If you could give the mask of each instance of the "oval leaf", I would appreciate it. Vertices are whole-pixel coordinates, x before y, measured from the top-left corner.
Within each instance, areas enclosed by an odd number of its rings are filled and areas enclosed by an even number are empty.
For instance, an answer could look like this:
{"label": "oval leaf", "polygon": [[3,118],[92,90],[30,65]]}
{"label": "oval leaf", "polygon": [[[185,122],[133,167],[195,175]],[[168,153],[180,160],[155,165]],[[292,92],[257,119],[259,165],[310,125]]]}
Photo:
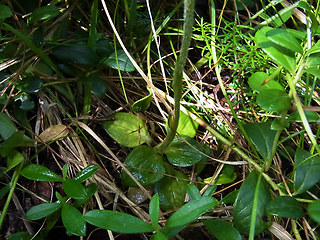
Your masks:
{"label": "oval leaf", "polygon": [[29,179],[37,181],[45,181],[58,182],[62,181],[62,178],[58,175],[47,168],[41,165],[34,164],[30,164],[21,170],[21,175]]}
{"label": "oval leaf", "polygon": [[201,145],[195,140],[189,137],[185,136],[186,137],[176,137],[165,150],[164,153],[167,157],[168,161],[172,164],[176,166],[185,167],[191,166],[198,162],[204,158],[206,158],[204,154],[203,156],[204,151]]}
{"label": "oval leaf", "polygon": [[2,20],[8,18],[12,16],[12,12],[10,8],[7,6],[3,4],[0,4],[0,19]]}
{"label": "oval leaf", "polygon": [[211,197],[202,197],[195,200],[191,201],[187,203],[179,209],[170,217],[166,223],[166,227],[171,228],[173,228],[189,224],[195,220],[209,210],[215,206],[217,202],[217,200]]}
{"label": "oval leaf", "polygon": [[320,173],[319,175],[320,167],[320,157],[318,156],[313,156],[307,151],[299,148],[296,150],[295,157],[295,165],[294,184],[295,194],[299,194],[304,192],[308,190],[314,186],[314,185],[320,181]]}
{"label": "oval leaf", "polygon": [[[136,179],[144,186],[152,185],[159,181],[164,175],[165,169],[164,163],[161,156],[157,154],[157,152],[151,148],[143,145],[132,150],[126,159],[124,163],[127,167],[127,168]],[[131,177],[124,171],[122,171],[121,176],[122,183],[127,186],[133,187],[137,187],[137,185]]]}
{"label": "oval leaf", "polygon": [[37,205],[29,209],[26,214],[26,219],[31,220],[37,220],[45,217],[53,213],[62,207],[60,203],[43,203],[38,205]]}
{"label": "oval leaf", "polygon": [[223,221],[212,219],[207,219],[209,220],[204,220],[203,222],[213,236],[219,240],[227,240],[225,239],[232,240],[242,240],[242,238],[239,232],[234,228],[230,222]]}
{"label": "oval leaf", "polygon": [[135,68],[126,54],[123,50],[119,50],[115,53],[114,51],[106,60],[103,60],[102,62],[110,67],[115,69],[119,69],[120,71],[131,72],[135,70]]}
{"label": "oval leaf", "polygon": [[281,90],[275,89],[271,89],[269,90],[265,90],[258,94],[257,98],[257,102],[259,106],[265,110],[272,111],[284,111],[289,109],[291,105],[291,101],[290,98],[286,92]]}
{"label": "oval leaf", "polygon": [[269,76],[269,75],[264,72],[256,72],[250,76],[248,80],[249,85],[251,89],[259,93],[262,91],[270,89],[274,89],[283,90],[285,89],[281,86],[281,84],[276,81],[272,79],[266,82],[266,81]]}
{"label": "oval leaf", "polygon": [[309,204],[307,210],[310,217],[317,222],[320,223],[320,200],[317,200]]}
{"label": "oval leaf", "polygon": [[56,6],[52,5],[48,5],[50,6],[46,6],[38,8],[33,11],[31,15],[31,22],[34,22],[49,19],[58,16],[60,13],[60,11]]}
{"label": "oval leaf", "polygon": [[[196,134],[197,129],[199,124],[193,120],[187,115],[184,112],[180,111],[179,120],[177,131],[178,134],[187,136],[191,138],[193,138]],[[169,127],[171,124],[170,118],[169,118]]]}
{"label": "oval leaf", "polygon": [[85,181],[91,177],[95,174],[99,167],[97,165],[91,164],[93,165],[90,165],[85,168],[78,173],[74,179],[80,182],[84,182]]}
{"label": "oval leaf", "polygon": [[[304,111],[305,114],[308,122],[317,122],[320,118],[317,112],[313,111]],[[302,122],[300,115],[298,111],[293,111],[295,112],[292,112],[289,116],[287,120],[290,121],[298,122]]]}
{"label": "oval leaf", "polygon": [[19,81],[17,87],[18,89],[27,93],[36,93],[40,91],[42,87],[43,81],[39,77],[35,76],[30,76],[32,77],[26,77]]}
{"label": "oval leaf", "polygon": [[151,138],[148,132],[145,122],[137,116],[133,114],[123,112],[119,112],[110,116],[111,120],[105,121],[103,124],[104,130],[117,142],[122,146],[129,147],[133,148],[139,146],[139,144],[148,143],[148,145],[151,141]]}
{"label": "oval leaf", "polygon": [[83,216],[79,210],[73,206],[68,204],[64,204],[62,208],[61,215],[62,222],[66,229],[68,235],[85,236],[86,234],[86,223],[84,219],[83,220]]}
{"label": "oval leaf", "polygon": [[125,233],[129,234],[149,232],[155,231],[152,225],[145,222],[140,219],[128,214],[124,213],[106,210],[91,210],[84,215],[84,219],[89,223],[97,227],[109,230],[120,233]]}
{"label": "oval leaf", "polygon": [[0,133],[1,137],[5,140],[7,139],[16,132],[18,131],[17,127],[15,125],[12,121],[8,116],[8,115],[2,112],[0,112]]}
{"label": "oval leaf", "polygon": [[258,186],[258,174],[256,171],[252,171],[241,185],[239,192],[234,205],[234,224],[240,233],[244,234],[249,235],[252,213],[254,201],[255,193],[258,198],[257,203],[255,219],[255,235],[259,234],[268,228],[268,223],[263,221],[263,216],[265,215],[265,211],[267,204],[271,201],[269,189],[266,186],[262,178]]}
{"label": "oval leaf", "polygon": [[304,216],[304,213],[299,203],[295,198],[287,196],[280,196],[270,201],[266,208],[266,210],[267,214],[288,218],[299,218]]}
{"label": "oval leaf", "polygon": [[152,198],[149,205],[149,210],[150,220],[152,225],[154,229],[156,229],[158,228],[159,214],[159,209],[160,211],[159,204],[159,198],[158,194],[155,194]]}
{"label": "oval leaf", "polygon": [[63,189],[66,194],[70,197],[74,198],[75,199],[85,199],[87,198],[87,194],[85,189],[83,185],[78,181],[74,179],[65,179],[67,180],[63,181]]}
{"label": "oval leaf", "polygon": [[150,90],[150,94],[147,96],[141,99],[140,99],[133,104],[132,106],[132,110],[137,113],[141,113],[147,110],[149,107],[151,103],[152,99],[152,93]]}

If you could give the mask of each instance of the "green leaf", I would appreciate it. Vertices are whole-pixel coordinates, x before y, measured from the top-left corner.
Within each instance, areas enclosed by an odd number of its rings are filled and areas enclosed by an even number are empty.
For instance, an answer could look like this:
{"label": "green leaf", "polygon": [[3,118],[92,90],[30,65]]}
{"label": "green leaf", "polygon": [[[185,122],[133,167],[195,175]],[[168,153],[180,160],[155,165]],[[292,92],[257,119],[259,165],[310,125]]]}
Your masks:
{"label": "green leaf", "polygon": [[135,70],[135,68],[126,54],[123,50],[117,50],[117,52],[113,52],[108,58],[102,61],[103,64],[105,64],[110,67],[115,69],[119,69],[120,71],[131,72]]}
{"label": "green leaf", "polygon": [[21,175],[29,179],[37,181],[43,181],[60,182],[63,180],[60,176],[56,174],[47,168],[41,165],[34,164],[30,164],[21,170]]}
{"label": "green leaf", "polygon": [[285,29],[279,28],[281,29],[273,29],[269,31],[266,32],[266,37],[270,40],[276,44],[277,44],[292,51],[294,51],[303,54],[303,49],[301,46],[300,42],[290,33]]}
{"label": "green leaf", "polygon": [[256,171],[252,171],[245,180],[242,184],[235,202],[234,207],[234,224],[240,233],[247,235],[249,235],[249,233],[251,222],[254,199],[257,190],[257,198],[256,215],[254,216],[255,220],[255,236],[261,233],[268,228],[268,223],[263,221],[263,216],[265,216],[265,211],[267,204],[271,201],[270,192],[264,181],[262,177],[259,185],[257,186],[259,175]]}
{"label": "green leaf", "polygon": [[[304,111],[305,114],[308,121],[309,122],[317,122],[320,118],[317,112],[313,111]],[[302,122],[300,115],[298,111],[295,111],[291,113],[287,119],[289,121],[298,122]]]}
{"label": "green leaf", "polygon": [[17,131],[4,141],[0,147],[0,154],[4,157],[8,155],[13,149],[20,147],[28,147],[33,146],[34,143],[33,142],[30,138],[24,135],[24,131]]}
{"label": "green leaf", "polygon": [[45,217],[53,213],[62,207],[60,203],[43,203],[38,205],[37,205],[29,209],[26,214],[26,219],[31,220],[37,220]]}
{"label": "green leaf", "polygon": [[307,62],[307,66],[311,66],[318,65],[320,64],[320,53],[313,53],[315,54],[311,54],[308,58]]}
{"label": "green leaf", "polygon": [[97,227],[109,230],[120,233],[125,233],[129,234],[149,232],[155,231],[152,225],[145,222],[140,219],[128,214],[124,213],[106,210],[91,210],[84,215],[84,219],[89,223]]}
{"label": "green leaf", "polygon": [[281,65],[291,72],[294,72],[296,67],[296,62],[295,58],[294,53],[286,48],[281,47],[280,45],[276,44],[268,39],[266,35],[266,33],[273,29],[270,27],[264,27],[255,33],[255,40],[258,45],[277,63]]}
{"label": "green leaf", "polygon": [[84,182],[85,181],[91,177],[95,174],[99,167],[96,165],[93,164],[88,166],[82,170],[76,175],[74,179],[80,182]]}
{"label": "green leaf", "polygon": [[225,239],[232,240],[242,240],[242,238],[239,232],[234,228],[230,222],[223,221],[219,220],[211,219],[207,219],[209,220],[204,220],[203,222],[213,236],[218,240],[227,240]]}
{"label": "green leaf", "polygon": [[270,90],[265,90],[258,94],[257,98],[257,102],[259,106],[265,110],[272,111],[283,111],[288,110],[291,106],[291,100],[287,93],[284,91],[276,89],[268,89]]}
{"label": "green leaf", "polygon": [[70,197],[76,199],[85,199],[87,198],[87,194],[83,185],[78,181],[74,179],[67,179],[62,182],[64,192]]}
{"label": "green leaf", "polygon": [[84,187],[86,194],[85,198],[81,199],[75,199],[75,206],[78,207],[87,202],[95,193],[98,189],[98,185],[95,183],[92,183],[88,184],[88,185]]}
{"label": "green leaf", "polygon": [[211,183],[212,178],[213,177],[211,177],[204,179],[204,183],[210,183],[218,185],[221,184],[227,184],[232,182],[237,178],[237,174],[234,172],[234,168],[230,165],[225,165],[221,172],[216,179],[212,182]]}
{"label": "green leaf", "polygon": [[320,65],[312,65],[314,66],[310,66],[305,69],[306,73],[312,74],[313,75],[317,77],[318,78],[320,78]]}
{"label": "green leaf", "polygon": [[216,205],[217,201],[217,200],[211,197],[202,197],[198,199],[191,201],[187,203],[175,212],[172,215],[167,221],[166,223],[166,227],[171,228],[173,228],[189,224],[205,213]]}
{"label": "green leaf", "polygon": [[207,158],[201,153],[205,153],[201,145],[195,140],[189,137],[185,136],[180,136],[175,138],[165,150],[164,153],[170,163],[176,166],[185,167],[191,166],[195,164],[204,158]]}
{"label": "green leaf", "polygon": [[[127,167],[127,168],[136,179],[144,186],[152,185],[159,181],[164,176],[165,172],[165,168],[164,163],[161,156],[157,154],[155,150],[147,146],[143,145],[143,146],[133,149],[127,157],[124,163]],[[124,171],[122,171],[121,176],[122,183],[127,186],[133,187],[137,187],[137,185],[131,177]]]}
{"label": "green leaf", "polygon": [[16,96],[15,97],[15,101],[20,101],[21,103],[19,107],[21,109],[25,111],[28,111],[34,109],[35,105],[35,103],[33,102],[28,94],[24,92],[21,93]]}
{"label": "green leaf", "polygon": [[97,56],[93,50],[87,46],[82,44],[83,43],[75,43],[71,45],[63,45],[59,46],[54,49],[53,50],[53,55],[59,60],[63,61],[64,63],[71,64],[77,64],[88,65],[97,63]]}
{"label": "green leaf", "polygon": [[38,8],[33,11],[31,15],[31,22],[35,22],[48,19],[53,18],[59,15],[60,13],[60,11],[56,6],[52,5],[48,5],[50,6],[46,6]]}
{"label": "green leaf", "polygon": [[155,194],[152,198],[149,205],[149,212],[151,223],[154,229],[158,229],[159,213],[160,208],[159,203],[159,195],[157,194]]}
{"label": "green leaf", "polygon": [[304,213],[302,208],[299,203],[295,198],[287,196],[280,196],[270,201],[266,208],[266,212],[271,215],[288,218],[300,218],[304,216]]}
{"label": "green leaf", "polygon": [[222,203],[220,204],[227,204],[234,203],[238,195],[239,191],[240,190],[235,190],[225,196],[220,202]]}
{"label": "green leaf", "polygon": [[148,145],[152,141],[147,128],[146,124],[143,120],[138,118],[138,116],[128,113],[123,112],[119,112],[110,116],[110,120],[104,122],[103,125],[105,131],[117,142],[121,145],[127,147],[133,148],[138,146],[146,142]]}
{"label": "green leaf", "polygon": [[271,122],[266,122],[264,123],[249,123],[244,125],[244,128],[250,139],[264,159],[269,159],[271,156],[272,148],[274,140],[276,135],[276,131],[275,130],[271,130]]}
{"label": "green leaf", "polygon": [[38,236],[34,238],[34,236],[32,236],[26,232],[19,232],[12,234],[9,236],[8,236],[7,240],[39,240],[43,238],[38,238]]}
{"label": "green leaf", "polygon": [[134,103],[133,102],[132,109],[133,111],[137,113],[141,113],[147,110],[149,107],[151,103],[152,99],[152,92],[150,91],[149,95],[144,97],[141,99],[140,99]]}
{"label": "green leaf", "polygon": [[304,192],[308,190],[314,186],[314,185],[320,181],[320,173],[319,175],[320,167],[320,157],[315,155],[311,155],[308,151],[299,148],[296,150],[295,157],[295,163],[294,184],[295,194],[299,194]]}
{"label": "green leaf", "polygon": [[187,193],[189,196],[191,200],[195,200],[200,198],[203,196],[200,193],[200,192],[196,185],[192,184],[188,184],[187,187]]}
{"label": "green leaf", "polygon": [[314,201],[308,205],[307,210],[308,213],[311,218],[318,223],[320,223],[320,200],[315,200],[317,201]]}
{"label": "green leaf", "polygon": [[7,6],[3,4],[0,4],[0,20],[3,20],[12,16],[12,12],[10,8]]}
{"label": "green leaf", "polygon": [[188,182],[182,179],[187,179],[187,176],[180,172],[175,170],[168,164],[166,167],[167,174],[171,176],[164,176],[159,182],[155,184],[155,192],[157,192],[159,196],[160,204],[162,210],[166,211],[170,210],[175,209],[182,206],[184,204]]}
{"label": "green leaf", "polygon": [[7,167],[5,171],[6,172],[10,171],[12,169],[24,161],[24,157],[23,154],[22,154],[16,150],[12,150],[8,153],[7,158]]}
{"label": "green leaf", "polygon": [[106,84],[99,76],[95,74],[92,74],[87,77],[83,79],[83,80],[85,84],[90,84],[91,89],[91,93],[95,95],[100,96],[104,95],[106,91]]}
{"label": "green leaf", "polygon": [[62,208],[61,215],[62,221],[68,235],[85,236],[86,234],[86,223],[81,212],[76,208],[73,206],[68,204],[64,204]]}
{"label": "green leaf", "polygon": [[268,81],[265,84],[265,80],[270,76],[264,72],[256,72],[250,76],[248,80],[249,85],[251,89],[259,93],[265,90],[273,89],[284,90],[284,89],[281,85],[281,84],[276,81],[272,79]]}
{"label": "green leaf", "polygon": [[168,238],[162,233],[158,231],[159,232],[157,232],[153,235],[152,236],[151,240],[168,240]]}
{"label": "green leaf", "polygon": [[[191,138],[193,138],[196,134],[197,129],[199,124],[193,120],[187,115],[184,112],[180,111],[179,120],[177,131],[178,134],[187,136]],[[169,121],[168,124],[170,127],[171,123],[171,119],[173,118],[169,118]],[[168,125],[167,127],[168,129]]]}
{"label": "green leaf", "polygon": [[17,127],[15,125],[12,121],[8,116],[8,115],[2,112],[0,112],[0,133],[1,137],[5,140],[7,139],[13,134],[18,131]]}
{"label": "green leaf", "polygon": [[35,76],[31,76],[29,77],[25,77],[20,81],[18,82],[17,89],[18,89],[27,93],[36,93],[40,91],[42,87],[43,81],[39,77]]}

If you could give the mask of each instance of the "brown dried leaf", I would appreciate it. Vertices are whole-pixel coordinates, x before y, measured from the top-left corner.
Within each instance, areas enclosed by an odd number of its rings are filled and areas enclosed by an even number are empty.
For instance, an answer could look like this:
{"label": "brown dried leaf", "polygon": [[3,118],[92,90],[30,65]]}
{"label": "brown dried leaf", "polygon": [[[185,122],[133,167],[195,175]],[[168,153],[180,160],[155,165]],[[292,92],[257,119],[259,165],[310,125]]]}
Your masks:
{"label": "brown dried leaf", "polygon": [[50,142],[58,138],[60,138],[68,135],[69,132],[66,126],[64,125],[52,125],[44,131],[37,137],[37,141],[43,142],[46,143]]}

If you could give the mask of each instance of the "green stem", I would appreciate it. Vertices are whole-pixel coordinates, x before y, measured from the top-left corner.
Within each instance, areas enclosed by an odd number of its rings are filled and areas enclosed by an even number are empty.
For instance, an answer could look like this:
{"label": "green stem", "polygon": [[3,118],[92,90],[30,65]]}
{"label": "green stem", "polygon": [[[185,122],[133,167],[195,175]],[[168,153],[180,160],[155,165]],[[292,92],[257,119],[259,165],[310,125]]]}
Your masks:
{"label": "green stem", "polygon": [[251,216],[250,227],[249,236],[249,240],[254,240],[255,227],[256,219],[257,209],[259,193],[259,189],[261,181],[261,172],[258,177],[258,178],[255,190],[254,196],[252,209]]}
{"label": "green stem", "polygon": [[16,185],[18,181],[20,175],[20,171],[22,168],[24,164],[24,162],[23,162],[18,166],[17,167],[15,171],[14,171],[12,179],[10,185],[10,190],[6,201],[1,214],[0,219],[0,229],[1,229],[5,216],[12,198],[12,196],[15,190]]}
{"label": "green stem", "polygon": [[193,30],[194,14],[194,10],[195,0],[184,0],[184,16],[185,20],[183,28],[184,32],[181,45],[181,52],[179,57],[178,57],[174,71],[173,78],[174,103],[174,117],[172,126],[169,127],[167,136],[165,138],[162,143],[157,146],[158,153],[162,153],[165,148],[171,143],[175,136],[179,121],[180,109],[180,100],[182,96],[182,81],[183,73],[188,53],[188,49],[190,45],[191,38]]}

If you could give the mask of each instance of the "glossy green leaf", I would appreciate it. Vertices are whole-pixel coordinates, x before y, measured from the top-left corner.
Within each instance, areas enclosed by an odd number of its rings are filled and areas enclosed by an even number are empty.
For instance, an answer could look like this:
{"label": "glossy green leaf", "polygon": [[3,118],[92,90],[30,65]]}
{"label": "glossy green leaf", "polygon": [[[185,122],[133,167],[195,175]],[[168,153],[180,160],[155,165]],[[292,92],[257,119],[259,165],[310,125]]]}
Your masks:
{"label": "glossy green leaf", "polygon": [[237,178],[237,174],[234,172],[234,168],[230,165],[225,165],[221,172],[218,176],[213,182],[211,182],[212,178],[213,177],[211,177],[204,179],[204,183],[210,183],[219,185],[222,184],[227,184],[232,182]]}
{"label": "glossy green leaf", "polygon": [[2,112],[0,112],[0,133],[1,137],[5,140],[7,139],[13,134],[18,131],[17,127],[15,125],[12,121],[8,116],[8,115]]}
{"label": "glossy green leaf", "polygon": [[20,101],[20,105],[19,108],[25,111],[28,111],[34,109],[35,105],[35,104],[31,99],[31,98],[27,93],[23,92],[19,94],[20,95],[15,96],[15,101]]}
{"label": "glossy green leaf", "polygon": [[85,203],[95,194],[98,189],[98,185],[95,183],[91,183],[86,186],[84,186],[84,189],[86,193],[86,196],[82,199],[75,199],[75,206],[78,207]]}
{"label": "glossy green leaf", "polygon": [[209,220],[204,220],[203,222],[213,236],[218,240],[227,240],[225,239],[232,240],[242,240],[242,238],[240,234],[237,229],[234,228],[230,222],[223,221],[219,220],[211,219],[207,219]]}
{"label": "glossy green leaf", "polygon": [[67,179],[62,182],[64,192],[70,197],[76,199],[85,199],[87,198],[87,194],[83,185],[78,181],[74,179]]}
{"label": "glossy green leaf", "polygon": [[[178,134],[187,136],[191,138],[193,138],[196,134],[197,129],[199,124],[193,120],[187,115],[184,112],[180,111],[179,120],[177,131]],[[172,124],[171,121],[172,118],[169,118],[169,122],[170,123],[166,124],[170,126]],[[168,129],[168,126],[167,127]]]}
{"label": "glossy green leaf", "polygon": [[118,50],[116,53],[114,52],[106,59],[101,62],[104,64],[105,64],[110,67],[115,69],[119,69],[120,71],[131,72],[135,70],[135,68],[126,54],[123,50]]}
{"label": "glossy green leaf", "polygon": [[269,159],[271,156],[272,148],[274,140],[276,135],[276,131],[275,130],[271,130],[271,122],[267,122],[263,123],[249,123],[244,125],[244,128],[250,139],[253,143],[257,149],[258,151],[264,159]]}
{"label": "glossy green leaf", "polygon": [[160,208],[159,199],[159,195],[157,194],[155,194],[152,198],[149,205],[149,210],[150,220],[152,225],[154,229],[157,229],[158,227],[159,216]]}
{"label": "glossy green leaf", "polygon": [[308,55],[315,53],[320,53],[320,42],[318,39],[317,43],[312,46],[306,53]]}
{"label": "glossy green leaf", "polygon": [[114,51],[113,46],[108,39],[99,39],[96,43],[96,52],[100,59],[101,58],[106,58],[110,56]]}
{"label": "glossy green leaf", "polygon": [[91,89],[91,93],[95,95],[100,96],[104,95],[106,91],[106,84],[100,77],[95,74],[91,74],[91,75],[83,79],[83,80],[85,83],[86,84],[90,84]]}
{"label": "glossy green leaf", "polygon": [[84,182],[85,181],[94,175],[98,169],[99,168],[98,165],[91,164],[93,165],[90,165],[86,167],[77,174],[74,179],[80,182]]}
{"label": "glossy green leaf", "polygon": [[284,91],[276,89],[268,89],[270,90],[265,90],[258,94],[257,98],[257,102],[259,106],[265,110],[272,111],[283,111],[288,110],[291,106],[291,100],[287,93]]}
{"label": "glossy green leaf", "polygon": [[311,54],[308,58],[307,62],[307,66],[319,65],[320,63],[320,53],[313,53],[315,54]]}
{"label": "glossy green leaf", "polygon": [[318,78],[320,78],[320,65],[312,65],[314,66],[310,66],[305,69],[306,73],[312,74],[313,75],[317,77]]}
{"label": "glossy green leaf", "polygon": [[18,131],[13,134],[0,145],[0,152],[1,156],[5,157],[6,156],[14,149],[20,147],[30,147],[34,145],[34,142],[28,137],[24,135],[24,131]]}
{"label": "glossy green leaf", "polygon": [[287,122],[280,119],[281,118],[276,118],[272,121],[271,128],[273,130],[283,130],[286,126],[288,124]]}
{"label": "glossy green leaf", "polygon": [[304,192],[308,190],[314,186],[314,185],[320,181],[320,173],[319,175],[320,167],[320,156],[315,155],[311,155],[308,151],[299,148],[296,150],[295,157],[295,163],[294,184],[295,194],[299,194]]}
{"label": "glossy green leaf", "polygon": [[257,235],[264,231],[268,228],[268,223],[263,220],[264,215],[265,216],[266,212],[265,210],[267,205],[271,199],[269,190],[265,183],[262,177],[258,186],[258,181],[259,175],[256,171],[252,171],[245,180],[242,184],[235,202],[234,207],[234,225],[238,230],[241,234],[249,235],[253,207],[255,194],[257,190],[257,198],[256,215],[254,216],[255,220],[255,235]]}
{"label": "glossy green leaf", "polygon": [[137,113],[141,113],[147,110],[149,107],[151,103],[152,99],[152,93],[151,91],[149,95],[144,97],[141,99],[140,99],[134,103],[133,102],[132,109],[133,111]]}
{"label": "glossy green leaf", "polygon": [[91,210],[84,215],[84,219],[89,223],[97,227],[110,230],[115,232],[131,234],[138,233],[150,232],[155,231],[151,224],[149,224],[134,216],[124,213],[106,210]]}
{"label": "glossy green leaf", "polygon": [[285,12],[283,11],[287,9],[281,9],[279,12],[279,14],[276,14],[275,17],[272,22],[276,27],[280,27],[281,26],[285,23],[286,23],[286,22],[292,15],[292,11],[289,11]]}
{"label": "glossy green leaf", "polygon": [[295,198],[287,196],[280,196],[270,201],[266,208],[266,210],[267,214],[281,217],[290,218],[300,218],[304,216],[304,213],[302,208],[299,203]]}
{"label": "glossy green leaf", "polygon": [[65,226],[67,234],[69,235],[84,236],[86,235],[86,223],[81,212],[76,208],[73,206],[68,204],[64,204],[62,208],[61,214],[61,218],[64,226]]}
{"label": "glossy green leaf", "polygon": [[11,150],[7,155],[7,167],[5,171],[6,172],[10,171],[12,169],[24,161],[24,155],[19,152],[16,150]]}
{"label": "glossy green leaf", "polygon": [[166,211],[170,210],[175,209],[182,206],[184,204],[188,182],[182,179],[187,179],[187,176],[180,172],[175,170],[168,164],[166,167],[167,174],[171,176],[164,176],[159,182],[155,184],[155,192],[157,192],[159,196],[160,204],[162,210]]}
{"label": "glossy green leaf", "polygon": [[43,203],[35,206],[34,206],[27,211],[26,215],[26,219],[31,220],[37,220],[45,217],[53,213],[62,207],[60,203]]}
{"label": "glossy green leaf", "polygon": [[0,4],[0,20],[3,20],[12,16],[12,12],[10,8],[7,6],[3,4]]}
{"label": "glossy green leaf", "polygon": [[152,141],[150,136],[145,122],[137,116],[133,114],[123,112],[119,112],[110,116],[110,120],[104,122],[103,125],[105,131],[117,142],[122,146],[134,148],[146,142],[148,145]]}
{"label": "glossy green leaf", "polygon": [[92,49],[87,46],[80,43],[75,43],[71,45],[63,45],[59,46],[54,49],[53,50],[53,55],[59,60],[63,61],[64,63],[71,64],[79,64],[88,65],[97,63],[97,57],[96,53],[94,53]]}
{"label": "glossy green leaf", "polygon": [[191,200],[195,200],[200,198],[203,196],[200,193],[200,192],[196,185],[192,184],[188,184],[187,187],[187,193]]}
{"label": "glossy green leaf", "polygon": [[173,228],[189,224],[205,213],[216,205],[217,201],[216,199],[206,196],[208,197],[202,197],[196,200],[191,201],[187,203],[184,205],[170,216],[166,223],[166,227],[171,228]]}
{"label": "glossy green leaf", "polygon": [[33,41],[36,47],[38,47],[38,48],[43,46],[45,40],[44,39],[45,35],[44,37],[44,31],[42,27],[39,27],[35,32],[34,30],[33,37]]}
{"label": "glossy green leaf", "polygon": [[320,223],[320,200],[317,200],[313,202],[308,205],[307,210],[308,213],[311,218],[318,223]]}
{"label": "glossy green leaf", "polygon": [[50,6],[46,6],[38,8],[33,11],[31,15],[31,22],[35,22],[48,19],[53,18],[59,15],[60,13],[60,11],[56,6],[52,5],[48,5]]}
{"label": "glossy green leaf", "polygon": [[42,240],[42,238],[39,238],[37,235],[34,239],[34,236],[31,235],[26,232],[18,232],[13,234],[12,234],[9,236],[8,236],[7,240]]}
{"label": "glossy green leaf", "polygon": [[180,136],[175,138],[165,150],[164,153],[170,163],[176,166],[185,167],[191,166],[195,164],[204,158],[206,157],[203,155],[204,151],[201,145],[195,140],[189,137],[185,136]]}
{"label": "glossy green leaf", "polygon": [[[152,185],[159,181],[164,176],[165,172],[165,166],[161,156],[157,154],[155,150],[147,146],[143,145],[134,149],[133,149],[127,157],[124,163],[128,169],[135,178],[137,180],[144,186]],[[122,171],[121,176],[122,183],[127,186],[133,187],[137,187],[137,186],[133,179],[124,171]]]}
{"label": "glossy green leaf", "polygon": [[256,42],[275,62],[284,67],[288,70],[292,72],[294,72],[296,67],[296,63],[294,53],[286,48],[284,48],[281,46],[271,41],[267,38],[266,33],[273,29],[270,27],[264,27],[255,33],[255,40]]}
{"label": "glossy green leaf", "polygon": [[30,164],[21,170],[21,175],[29,179],[37,181],[42,181],[61,182],[63,179],[61,177],[47,168],[41,165],[34,164]]}
{"label": "glossy green leaf", "polygon": [[[308,121],[309,122],[317,122],[320,118],[317,112],[313,111],[304,111],[305,114]],[[290,121],[298,122],[302,122],[301,118],[298,111],[293,111],[295,112],[292,112],[289,116],[287,120]]]}
{"label": "glossy green leaf", "polygon": [[249,85],[251,89],[259,93],[265,90],[273,89],[284,90],[280,83],[272,79],[268,81],[265,84],[265,80],[270,76],[264,72],[256,72],[250,76],[248,80]]}
{"label": "glossy green leaf", "polygon": [[270,40],[276,44],[277,44],[292,51],[294,51],[303,54],[303,49],[299,41],[291,34],[285,29],[281,28],[277,29],[273,29],[269,31],[266,32],[266,37]]}
{"label": "glossy green leaf", "polygon": [[220,202],[222,203],[220,204],[227,204],[234,203],[238,195],[239,191],[240,190],[236,190],[232,191],[231,193],[229,193],[224,197],[223,198]]}
{"label": "glossy green leaf", "polygon": [[22,80],[18,82],[17,89],[18,89],[24,92],[29,93],[34,93],[39,92],[42,86],[42,82],[41,78],[34,76],[30,77],[26,77],[22,79]]}

